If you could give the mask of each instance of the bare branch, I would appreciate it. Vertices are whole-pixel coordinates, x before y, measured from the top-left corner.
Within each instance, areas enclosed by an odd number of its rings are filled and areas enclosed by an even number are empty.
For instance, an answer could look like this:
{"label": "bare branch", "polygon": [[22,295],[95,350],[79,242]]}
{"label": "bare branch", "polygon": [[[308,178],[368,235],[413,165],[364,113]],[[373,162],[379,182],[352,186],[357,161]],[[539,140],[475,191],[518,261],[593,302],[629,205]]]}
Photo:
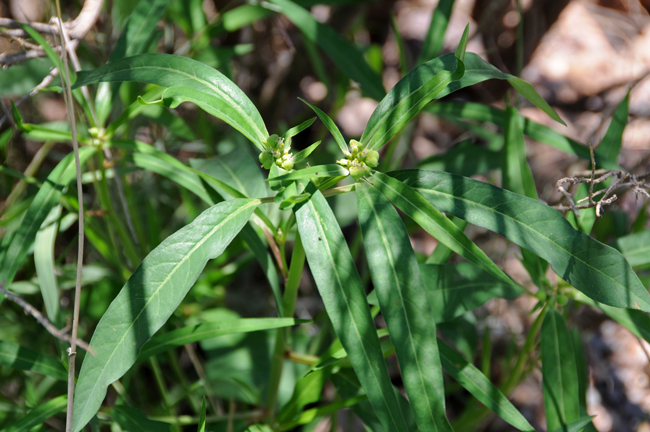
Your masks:
{"label": "bare branch", "polygon": [[[61,340],[69,343],[73,343],[73,338],[67,334],[71,326],[67,325],[64,329],[59,330],[43,315],[27,301],[5,289],[5,281],[0,282],[0,291],[10,300],[16,303],[23,309],[25,313],[33,316],[39,324],[40,324],[52,335]],[[95,356],[95,352],[87,343],[80,339],[74,339],[74,342],[80,347]]]}

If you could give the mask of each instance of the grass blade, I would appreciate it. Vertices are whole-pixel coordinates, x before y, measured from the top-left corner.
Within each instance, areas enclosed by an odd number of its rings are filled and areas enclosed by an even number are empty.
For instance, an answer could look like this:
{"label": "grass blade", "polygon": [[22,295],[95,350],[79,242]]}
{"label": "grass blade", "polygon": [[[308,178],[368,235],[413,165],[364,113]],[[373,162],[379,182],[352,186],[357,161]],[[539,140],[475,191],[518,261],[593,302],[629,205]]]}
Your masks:
{"label": "grass blade", "polygon": [[438,240],[459,255],[467,259],[498,279],[506,283],[516,284],[491,261],[483,251],[479,248],[450,220],[423,197],[420,193],[401,181],[377,171],[370,179],[371,183],[397,207]]}
{"label": "grass blade", "polygon": [[44,421],[56,414],[64,410],[67,404],[67,395],[62,395],[47,402],[32,410],[22,418],[4,428],[1,432],[27,432],[38,426],[42,425]]}
{"label": "grass blade", "polygon": [[[27,210],[19,228],[13,235],[7,248],[0,251],[2,258],[0,268],[0,281],[4,281],[7,286],[11,283],[34,240],[37,233],[50,211],[57,205],[61,190],[69,184],[76,176],[76,170],[73,153],[70,153],[54,168],[35,197]],[[79,155],[80,163],[83,164],[98,149],[91,147],[80,148]],[[0,300],[5,296],[1,293]]]}
{"label": "grass blade", "polygon": [[593,299],[611,306],[632,308],[650,312],[650,296],[646,289],[625,259],[619,252],[576,230],[556,211],[541,202],[474,180],[441,172],[418,170],[404,170],[391,173],[392,177],[403,182],[416,190],[428,201],[441,211],[461,218],[497,233],[549,262],[557,274],[569,283]]}
{"label": "grass blade", "polygon": [[113,418],[120,426],[124,430],[131,432],[170,432],[171,428],[171,424],[151,420],[145,417],[139,409],[122,405],[117,405],[112,408],[111,413]]}
{"label": "grass blade", "polygon": [[363,54],[349,41],[328,26],[320,23],[304,8],[289,0],[271,0],[271,3],[280,7],[283,14],[302,32],[304,37],[317,44],[321,47],[344,74],[361,85],[362,91],[375,100],[381,100],[386,93],[380,75],[371,68],[365,60]]}
{"label": "grass blade", "polygon": [[572,339],[562,315],[557,310],[551,309],[545,316],[541,331],[541,351],[544,404],[547,421],[547,430],[555,430],[567,425],[567,423],[580,419],[577,369],[573,346]]}
{"label": "grass blade", "polygon": [[320,191],[311,182],[304,192],[311,193],[311,199],[298,205],[296,212],[296,220],[311,271],[335,330],[350,359],[367,395],[383,425],[389,431],[405,431],[407,427],[392,387],[362,284],[346,242],[334,214]]}
{"label": "grass blade", "polygon": [[34,262],[40,288],[43,298],[48,317],[51,322],[56,322],[59,306],[59,295],[55,267],[54,249],[58,227],[58,220],[61,214],[62,209],[61,205],[57,205],[49,213],[35,237],[34,244]]}
{"label": "grass blade", "polygon": [[245,318],[236,320],[216,323],[206,323],[185,327],[155,336],[148,341],[142,348],[137,361],[142,361],[151,356],[156,355],[176,347],[219,336],[288,327],[299,324],[307,321],[290,318]]}
{"label": "grass blade", "polygon": [[105,397],[107,386],[120,377],[133,365],[142,347],[161,326],[166,322],[200,274],[208,260],[219,256],[246,223],[260,201],[238,199],[221,203],[207,209],[191,223],[166,239],[148,255],[128,281],[99,322],[91,340],[91,345],[97,353],[95,357],[87,356],[82,365],[75,394],[74,424],[72,429],[77,432],[95,415]]}
{"label": "grass blade", "polygon": [[442,365],[447,373],[467,390],[483,404],[504,420],[521,431],[532,432],[536,431],[523,416],[512,404],[504,394],[477,368],[450,347],[443,341],[439,339],[438,343]]}
{"label": "grass blade", "polygon": [[111,62],[92,71],[79,73],[75,88],[99,82],[113,82],[132,81],[145,82],[166,87],[177,87],[166,91],[164,97],[182,97],[210,108],[210,113],[222,119],[241,132],[255,144],[262,151],[268,134],[261,116],[254,105],[238,87],[218,71],[198,61],[187,58],[157,53],[149,53],[126,58]]}
{"label": "grass blade", "polygon": [[429,28],[424,40],[424,44],[417,63],[421,64],[438,56],[442,49],[445,35],[455,0],[440,0],[433,12]]}
{"label": "grass blade", "polygon": [[63,381],[67,381],[67,372],[60,361],[52,357],[38,353],[22,346],[6,341],[0,340],[0,365],[16,369],[34,371]]}
{"label": "grass blade", "polygon": [[357,205],[367,259],[378,300],[396,351],[405,387],[419,428],[428,431],[452,431],[445,414],[445,399],[442,372],[435,333],[435,324],[430,318],[430,307],[420,274],[418,264],[405,227],[399,215],[390,202],[378,191],[362,182],[356,184]]}
{"label": "grass blade", "polygon": [[594,155],[597,164],[606,168],[617,165],[617,160],[621,149],[622,143],[623,133],[628,121],[630,92],[628,91],[627,95],[621,102],[616,109],[606,133],[601,142],[595,150]]}

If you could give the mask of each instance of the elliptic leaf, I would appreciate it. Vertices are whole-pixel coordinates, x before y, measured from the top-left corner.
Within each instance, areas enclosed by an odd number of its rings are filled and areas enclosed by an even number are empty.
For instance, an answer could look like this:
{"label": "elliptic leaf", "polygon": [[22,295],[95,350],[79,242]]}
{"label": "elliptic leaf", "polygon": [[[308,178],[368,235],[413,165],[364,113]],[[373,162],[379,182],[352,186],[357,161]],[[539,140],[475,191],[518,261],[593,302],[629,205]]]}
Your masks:
{"label": "elliptic leaf", "polygon": [[557,212],[541,202],[474,180],[441,172],[418,170],[405,170],[391,173],[391,176],[417,190],[424,198],[441,211],[464,219],[471,223],[498,233],[549,262],[556,273],[569,283],[593,299],[611,306],[640,309],[650,313],[650,295],[623,256],[616,250],[575,229]]}
{"label": "elliptic leaf", "polygon": [[296,212],[296,220],[311,271],[335,330],[352,363],[362,385],[379,418],[388,431],[405,431],[407,427],[393,390],[360,278],[340,227],[330,207],[320,191],[311,182],[305,191],[313,196],[308,201],[298,204]]}
{"label": "elliptic leaf", "polygon": [[75,394],[74,424],[72,429],[77,432],[95,415],[105,397],[107,386],[120,377],[134,364],[142,347],[166,321],[183,299],[202,271],[207,261],[218,257],[246,223],[260,201],[254,200],[238,199],[221,203],[207,209],[192,222],[166,239],[144,259],[104,314],[96,328],[90,343],[98,355],[85,357],[80,373]]}

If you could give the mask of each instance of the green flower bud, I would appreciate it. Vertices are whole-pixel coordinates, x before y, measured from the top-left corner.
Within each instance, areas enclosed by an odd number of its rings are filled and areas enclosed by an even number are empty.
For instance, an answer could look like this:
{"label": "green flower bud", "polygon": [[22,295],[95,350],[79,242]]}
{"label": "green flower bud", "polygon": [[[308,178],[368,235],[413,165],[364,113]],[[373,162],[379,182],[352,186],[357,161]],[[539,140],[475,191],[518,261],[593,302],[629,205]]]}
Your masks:
{"label": "green flower bud", "polygon": [[266,161],[271,159],[271,155],[267,152],[265,151],[259,154],[259,159],[260,163],[264,164]]}
{"label": "green flower bud", "polygon": [[566,295],[562,294],[558,294],[560,295],[557,295],[556,300],[558,304],[558,305],[563,306],[567,305],[569,299]]}
{"label": "green flower bud", "polygon": [[278,143],[282,141],[281,140],[277,134],[272,134],[274,135],[270,135],[266,140],[266,145],[271,148],[275,148],[274,149],[278,147]]}
{"label": "green flower bud", "polygon": [[287,171],[291,171],[293,167],[294,164],[292,159],[290,159],[282,162],[282,168],[286,170]]}
{"label": "green flower bud", "polygon": [[378,165],[379,157],[379,153],[376,151],[372,150],[368,152],[368,154],[365,159],[365,163],[369,166],[371,167],[375,167]]}
{"label": "green flower bud", "polygon": [[350,175],[356,180],[360,179],[366,174],[364,168],[359,166],[353,166],[349,168]]}

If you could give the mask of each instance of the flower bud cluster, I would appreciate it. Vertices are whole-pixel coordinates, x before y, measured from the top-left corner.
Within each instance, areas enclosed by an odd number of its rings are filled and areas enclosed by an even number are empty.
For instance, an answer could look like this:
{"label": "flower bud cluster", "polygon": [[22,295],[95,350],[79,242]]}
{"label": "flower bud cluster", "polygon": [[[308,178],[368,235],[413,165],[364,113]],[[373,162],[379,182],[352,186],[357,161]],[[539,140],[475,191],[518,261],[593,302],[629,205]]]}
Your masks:
{"label": "flower bud cluster", "polygon": [[91,137],[91,145],[97,147],[102,147],[109,137],[108,136],[105,129],[103,128],[91,127],[88,131]]}
{"label": "flower bud cluster", "polygon": [[293,169],[294,162],[293,161],[293,155],[290,153],[291,147],[284,142],[284,139],[275,134],[273,134],[267,138],[266,143],[265,141],[266,148],[259,156],[259,160],[265,169],[270,169],[274,162],[279,168],[289,171]]}
{"label": "flower bud cluster", "polygon": [[366,150],[360,142],[356,140],[351,140],[350,145],[351,151],[345,152],[346,159],[337,160],[337,163],[347,168],[354,179],[357,180],[371,173],[371,168],[378,166],[379,154],[376,150]]}

